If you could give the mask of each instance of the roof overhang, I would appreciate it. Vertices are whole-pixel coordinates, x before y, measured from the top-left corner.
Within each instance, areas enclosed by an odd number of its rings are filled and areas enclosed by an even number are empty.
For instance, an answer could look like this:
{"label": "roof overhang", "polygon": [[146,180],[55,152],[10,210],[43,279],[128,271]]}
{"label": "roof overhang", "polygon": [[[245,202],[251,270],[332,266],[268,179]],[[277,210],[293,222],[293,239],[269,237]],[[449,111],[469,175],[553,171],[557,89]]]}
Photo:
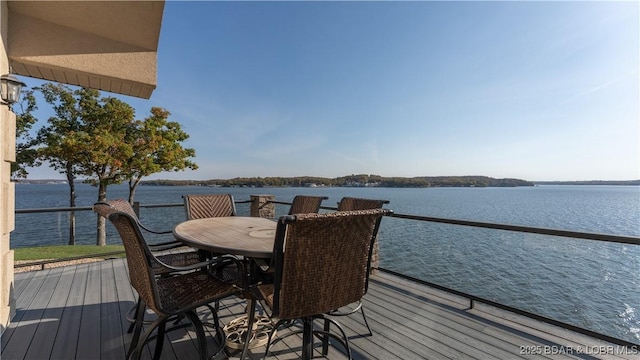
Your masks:
{"label": "roof overhang", "polygon": [[144,98],[149,98],[157,83],[157,52],[164,5],[163,1],[9,1],[7,52],[11,68],[14,74]]}

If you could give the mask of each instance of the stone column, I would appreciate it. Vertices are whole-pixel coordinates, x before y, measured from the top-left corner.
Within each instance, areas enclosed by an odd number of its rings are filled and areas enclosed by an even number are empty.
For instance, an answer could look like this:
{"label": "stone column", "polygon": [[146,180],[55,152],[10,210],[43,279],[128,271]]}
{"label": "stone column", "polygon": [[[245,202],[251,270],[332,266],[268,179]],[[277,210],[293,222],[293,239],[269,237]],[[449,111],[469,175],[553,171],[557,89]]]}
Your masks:
{"label": "stone column", "polygon": [[[0,272],[0,334],[4,331],[15,311],[15,301],[13,292],[14,280],[14,252],[10,248],[10,233],[14,228],[14,213],[15,209],[14,200],[14,184],[10,180],[10,164],[15,161],[15,133],[16,129],[15,116],[5,104],[0,104]],[[0,6],[0,75],[9,73],[9,68],[6,50],[6,44],[8,24],[7,20],[8,10],[6,1],[1,1]]]}
{"label": "stone column", "polygon": [[14,252],[10,248],[10,232],[14,230],[14,184],[10,180],[10,168],[11,162],[15,161],[15,115],[9,111],[6,105],[0,104],[0,184],[0,271],[2,271],[0,282],[0,320],[1,330],[4,330],[15,310],[15,301],[12,294],[14,273]]}
{"label": "stone column", "polygon": [[255,217],[271,218],[275,218],[275,205],[272,201],[276,200],[274,195],[251,195],[250,216]]}

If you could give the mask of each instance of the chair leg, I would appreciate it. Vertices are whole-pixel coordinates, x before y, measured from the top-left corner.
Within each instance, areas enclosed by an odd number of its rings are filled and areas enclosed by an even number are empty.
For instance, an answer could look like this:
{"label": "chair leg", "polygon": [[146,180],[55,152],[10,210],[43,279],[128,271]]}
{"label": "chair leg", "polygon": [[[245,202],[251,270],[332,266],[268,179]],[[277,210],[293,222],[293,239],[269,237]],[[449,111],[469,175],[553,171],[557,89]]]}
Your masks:
{"label": "chair leg", "polygon": [[[322,355],[326,357],[328,353],[329,341],[329,337],[328,335],[324,335],[322,339]],[[329,320],[325,318],[324,321],[324,327],[323,329],[325,333],[329,333],[330,331],[330,322]]]}
{"label": "chair leg", "polygon": [[[332,323],[338,328],[344,339],[344,343],[343,344],[347,353],[349,359],[352,359],[352,355],[349,343],[349,340],[344,330],[340,324],[334,320],[332,319],[321,317],[327,321],[331,323]],[[331,336],[335,336],[333,334],[327,333],[327,335]],[[340,339],[336,337],[338,340]]]}
{"label": "chair leg", "polygon": [[[146,306],[142,308],[142,310],[139,309],[138,306],[142,301],[139,297],[136,304],[138,305],[134,305],[129,311],[126,316],[127,320],[131,323],[126,333],[130,333],[133,331],[137,317],[140,316],[143,320],[143,324],[146,323],[148,324],[152,322],[151,320],[145,320],[146,314],[147,316],[146,310]],[[178,318],[175,323],[178,323],[182,319]]]}
{"label": "chair leg", "polygon": [[248,318],[248,328],[246,334],[245,342],[242,353],[240,359],[244,360],[246,357],[249,348],[250,342],[252,335],[252,329],[255,318],[256,303],[255,300],[249,300],[250,306],[247,314]]}
{"label": "chair leg", "polygon": [[165,334],[166,326],[166,321],[162,321],[158,326],[156,341],[154,352],[153,360],[159,360],[161,355],[164,343]]}
{"label": "chair leg", "polygon": [[137,316],[141,313],[144,314],[145,310],[145,304],[139,299],[137,304],[135,314],[136,312],[135,320],[133,324],[133,333],[127,354],[125,358],[129,359],[137,345],[141,334],[143,320],[144,316]]}
{"label": "chair leg", "polygon": [[[267,342],[263,359],[265,359],[268,357],[270,346],[276,342],[271,340],[273,340],[273,336],[280,327],[280,326],[285,325],[290,326],[291,322],[292,321],[287,319],[283,320],[282,319],[277,322],[273,326],[268,336]],[[301,332],[302,331],[294,331],[283,336],[281,339]]]}
{"label": "chair leg", "polygon": [[216,339],[218,343],[221,348],[224,348],[225,344],[225,337],[223,328],[220,326],[220,322],[217,310],[218,304],[219,306],[219,301],[216,301],[214,308],[209,305],[207,305],[211,311],[216,332]]}
{"label": "chair leg", "polygon": [[[353,359],[348,338],[344,330],[340,324],[331,318],[320,315],[315,316],[300,318],[303,322],[303,329],[289,332],[283,335],[279,335],[277,339],[273,340],[274,334],[279,327],[290,322],[290,320],[279,320],[273,327],[269,335],[263,359],[267,359],[271,345],[289,336],[302,333],[303,334],[302,355],[302,359],[313,359],[313,339],[314,335],[323,341],[323,351],[322,355],[326,357],[328,353],[329,337],[334,339],[342,344],[347,354],[349,359]],[[314,329],[314,319],[321,319],[325,321],[324,330]],[[329,332],[331,322],[339,329],[342,338],[335,334]],[[325,343],[328,348],[325,349]]]}
{"label": "chair leg", "polygon": [[131,333],[133,330],[135,326],[135,322],[136,322],[140,311],[139,306],[142,301],[138,296],[137,304],[134,306],[135,308],[134,314],[132,319],[126,318],[129,320],[133,320],[130,325],[127,331],[127,333]]}
{"label": "chair leg", "polygon": [[364,308],[363,304],[360,304],[360,311],[361,311],[364,322],[369,332],[368,336],[373,336],[373,334],[371,329],[368,323],[367,318],[365,314]]}
{"label": "chair leg", "polygon": [[[168,319],[164,318],[159,318],[151,324],[149,328],[145,332],[141,339],[137,339],[137,345],[131,355],[134,359],[140,359],[142,351],[142,349],[149,339],[151,335],[160,324],[164,323]],[[128,355],[127,359],[131,358]],[[140,326],[141,328],[141,323]]]}
{"label": "chair leg", "polygon": [[359,310],[360,310],[361,313],[366,327],[367,327],[368,332],[367,336],[373,336],[373,333],[369,324],[367,318],[365,314],[364,307],[362,301],[358,301],[357,306],[351,310],[347,312],[341,312],[338,310],[331,311],[327,313],[327,315],[334,316],[345,316],[353,314]]}
{"label": "chair leg", "polygon": [[[336,321],[330,318],[321,315],[314,318],[323,319],[324,321],[324,327],[323,331],[316,330],[314,333],[318,333],[323,345],[322,354],[325,358],[328,354],[329,337],[333,338],[341,342],[347,354],[349,359],[352,359],[351,351],[347,335],[341,325]],[[330,332],[330,324],[333,323],[338,329],[342,335],[342,339],[336,335]]]}
{"label": "chair leg", "polygon": [[[142,351],[147,342],[155,338],[156,341],[153,356],[153,360],[159,360],[161,356],[166,330],[166,323],[169,318],[163,317],[159,318],[151,324],[142,337],[141,339],[140,336],[143,321],[142,317],[137,317],[132,340],[126,359],[140,359]],[[206,335],[202,324],[196,313],[192,310],[185,313],[185,315],[190,321],[194,328],[196,333],[201,360],[207,360],[207,348]],[[219,328],[219,323],[217,314],[215,314],[216,327]],[[139,308],[144,311],[144,303],[140,302]],[[150,335],[157,329],[157,333],[154,337]]]}
{"label": "chair leg", "polygon": [[303,323],[303,329],[289,332],[283,335],[279,335],[279,337],[274,340],[274,334],[281,326],[285,325],[289,327],[294,322],[290,319],[281,319],[273,326],[269,334],[263,359],[267,359],[270,347],[278,341],[280,341],[287,337],[302,333],[303,337],[302,352],[302,359],[311,359],[313,352],[313,325],[314,317],[306,317],[300,319]]}
{"label": "chair leg", "polygon": [[311,360],[313,356],[313,318],[309,317],[303,318],[303,330],[302,353],[302,360]]}
{"label": "chair leg", "polygon": [[201,360],[207,360],[207,354],[208,354],[206,338],[203,326],[195,311],[189,311],[184,314],[187,316],[194,327],[196,335],[198,342],[199,351]]}

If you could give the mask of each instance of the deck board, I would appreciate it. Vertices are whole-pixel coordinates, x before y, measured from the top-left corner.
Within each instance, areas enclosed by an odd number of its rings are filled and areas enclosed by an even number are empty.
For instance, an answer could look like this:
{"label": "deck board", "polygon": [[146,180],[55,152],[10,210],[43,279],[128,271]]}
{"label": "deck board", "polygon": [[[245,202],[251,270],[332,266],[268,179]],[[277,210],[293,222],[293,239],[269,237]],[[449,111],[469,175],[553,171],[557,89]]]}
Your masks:
{"label": "deck board", "polygon": [[57,269],[47,270],[33,277],[30,281],[29,288],[25,290],[22,294],[25,298],[25,308],[16,312],[14,319],[18,319],[17,323],[20,328],[19,335],[15,333],[11,334],[11,341],[2,347],[2,358],[25,358],[33,342],[37,328],[42,322],[43,316],[56,284],[62,271],[62,267]]}
{"label": "deck board", "polygon": [[[424,340],[425,344],[431,344],[430,349],[442,354],[447,357],[466,358],[481,357],[518,358],[519,354],[500,347],[502,340],[497,345],[494,339],[481,332],[486,325],[461,316],[463,309],[442,305],[426,307],[424,303],[431,303],[426,299],[422,300],[414,295],[410,297],[400,293],[390,291],[382,288],[372,290],[372,297],[376,296],[374,303],[377,307],[380,314],[393,313],[400,317],[399,323],[407,324],[403,331],[414,331],[418,337]],[[446,345],[434,339],[449,339]],[[397,307],[400,302],[404,307]],[[452,354],[453,349],[458,350]]]}
{"label": "deck board", "polygon": [[113,262],[108,261],[104,261],[99,263],[101,265],[100,269],[101,279],[101,304],[100,308],[101,340],[101,349],[102,359],[109,360],[116,360],[123,359],[126,354],[124,350],[125,346],[122,328],[122,318],[126,315],[120,313],[120,306],[113,267]]}
{"label": "deck board", "polygon": [[[367,329],[360,313],[336,318],[349,336],[354,359],[504,359],[533,358],[520,352],[522,346],[612,346],[603,341],[485,305],[477,305],[470,310],[468,300],[384,273],[372,276],[369,291],[364,300],[365,311],[374,336],[366,336]],[[136,294],[129,284],[126,260],[116,259],[101,262],[16,274],[17,312],[2,336],[2,359],[124,359],[131,336],[126,333],[130,323],[124,318],[136,301]],[[161,359],[194,359],[198,352],[194,331],[189,328],[168,333]],[[293,336],[275,344],[269,357],[275,359],[297,359],[300,355],[300,337]],[[244,300],[233,297],[222,302],[219,314],[223,324],[244,313],[246,304]],[[637,354],[618,355],[608,354],[594,354],[582,356],[555,354],[534,358],[563,359],[585,358],[620,359],[638,359]],[[345,355],[336,347],[330,347],[329,359],[346,359]],[[209,356],[218,350],[212,332],[208,330]],[[262,358],[265,346],[252,349],[251,358]],[[152,351],[147,346],[141,358],[149,359]],[[238,358],[239,351],[228,352],[229,358]],[[199,312],[202,317],[210,316],[205,307]],[[290,329],[296,329],[300,325],[294,324]],[[279,334],[285,333],[287,329],[280,329]]]}
{"label": "deck board", "polygon": [[19,282],[14,284],[14,296],[17,298],[21,296],[22,292],[26,289],[28,285],[30,280],[37,272],[33,271],[31,272],[23,273],[20,275],[22,279],[23,280]]}
{"label": "deck board", "polygon": [[74,359],[78,343],[80,328],[80,320],[82,316],[82,308],[88,276],[89,268],[85,263],[85,265],[71,266],[67,268],[75,270],[69,274],[72,278],[66,303],[59,321],[59,330],[51,354],[51,359]]}
{"label": "deck board", "polygon": [[101,306],[101,278],[100,263],[92,263],[88,265],[87,279],[80,323],[80,329],[76,357],[80,359],[96,359],[101,358],[101,337],[100,333],[102,326],[100,322],[104,320],[101,316],[100,308]]}
{"label": "deck board", "polygon": [[[16,299],[21,298],[25,291],[31,291],[34,297],[38,286],[31,282],[35,280],[37,272],[31,272],[29,273],[25,273],[22,280],[16,284],[15,289],[21,289],[16,291]],[[1,345],[4,354],[9,342],[15,331],[15,327],[7,327],[2,335]],[[25,299],[17,309],[11,321],[15,324],[19,323],[25,313],[26,307],[29,305]],[[43,280],[42,274],[37,278],[39,278],[41,282]],[[24,298],[28,299],[29,295],[27,292]]]}
{"label": "deck board", "polygon": [[[120,314],[120,320],[118,323],[122,335],[123,333],[123,356],[120,358],[124,358],[124,355],[128,349],[130,337],[127,333],[130,323],[125,320],[127,313],[136,305],[137,298],[131,286],[125,286],[128,284],[129,280],[126,266],[113,266],[113,274],[115,279],[118,302],[118,310]],[[113,264],[118,264],[118,261],[113,260]]]}
{"label": "deck board", "polygon": [[[59,328],[57,322],[62,316],[69,295],[69,291],[73,278],[74,268],[63,268],[58,281],[55,285],[51,298],[44,311],[42,317],[43,321],[40,322],[31,342],[39,344],[37,347],[32,345],[26,355],[26,358],[33,359],[42,359],[46,358],[51,354],[55,341],[59,334],[58,332]],[[47,283],[53,284],[53,281]]]}

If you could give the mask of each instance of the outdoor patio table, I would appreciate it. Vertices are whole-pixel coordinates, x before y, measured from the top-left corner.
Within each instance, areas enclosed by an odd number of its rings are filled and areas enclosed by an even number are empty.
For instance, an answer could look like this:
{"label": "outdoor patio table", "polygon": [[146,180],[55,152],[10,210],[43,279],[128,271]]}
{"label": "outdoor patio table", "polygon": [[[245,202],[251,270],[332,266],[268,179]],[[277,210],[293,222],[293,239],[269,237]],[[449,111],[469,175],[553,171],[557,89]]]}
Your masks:
{"label": "outdoor patio table", "polygon": [[[267,218],[231,216],[227,217],[204,218],[186,221],[177,225],[173,231],[175,238],[192,247],[218,254],[236,255],[244,257],[245,267],[244,271],[250,285],[252,282],[253,276],[249,259],[271,259],[277,223]],[[257,316],[254,320],[254,314],[248,314],[231,321],[224,329],[227,334],[226,345],[231,348],[238,349],[243,349],[243,358],[249,348],[261,346],[266,344],[268,333],[272,327],[269,318]],[[250,341],[246,345],[245,337],[250,337]],[[248,290],[248,301],[253,301]],[[246,309],[254,308],[249,304]],[[248,324],[252,324],[250,332]]]}
{"label": "outdoor patio table", "polygon": [[174,228],[173,233],[177,239],[192,247],[215,253],[237,255],[251,258],[268,259],[272,256],[273,247],[277,222],[268,219],[257,217],[250,217],[230,216],[189,220],[179,224]]}

